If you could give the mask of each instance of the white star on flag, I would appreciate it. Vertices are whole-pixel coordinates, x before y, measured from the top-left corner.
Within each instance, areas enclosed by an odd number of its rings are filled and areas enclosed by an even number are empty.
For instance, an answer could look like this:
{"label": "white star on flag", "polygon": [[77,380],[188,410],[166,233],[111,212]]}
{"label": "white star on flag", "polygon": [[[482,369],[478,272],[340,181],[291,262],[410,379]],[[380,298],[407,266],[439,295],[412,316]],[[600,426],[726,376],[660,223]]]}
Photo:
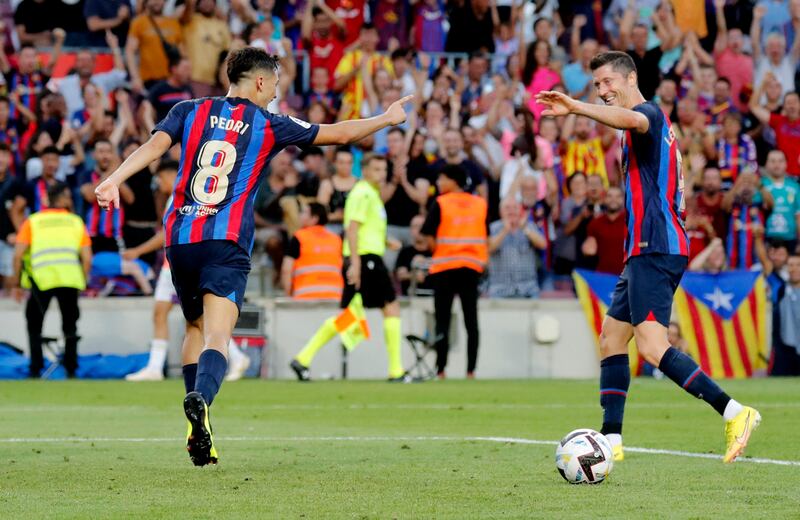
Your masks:
{"label": "white star on flag", "polygon": [[715,311],[721,308],[729,311],[733,311],[731,301],[734,296],[734,293],[725,293],[717,286],[715,288],[713,293],[706,293],[702,297],[711,303]]}

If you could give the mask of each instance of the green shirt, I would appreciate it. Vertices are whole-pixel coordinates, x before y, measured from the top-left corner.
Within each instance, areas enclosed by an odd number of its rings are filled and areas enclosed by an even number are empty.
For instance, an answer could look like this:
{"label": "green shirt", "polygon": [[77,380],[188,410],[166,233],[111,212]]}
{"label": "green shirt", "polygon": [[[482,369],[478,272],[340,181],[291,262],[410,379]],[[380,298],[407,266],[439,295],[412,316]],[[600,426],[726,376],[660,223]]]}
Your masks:
{"label": "green shirt", "polygon": [[766,222],[765,234],[768,239],[795,240],[797,236],[796,214],[800,214],[800,185],[793,179],[785,177],[780,185],[765,175],[762,182],[764,186],[771,194],[774,200],[774,206]]}
{"label": "green shirt", "polygon": [[[358,181],[347,196],[344,211],[343,223],[346,234],[350,222],[354,221],[360,224],[358,234],[358,256],[370,254],[382,256],[386,250],[387,230],[387,215],[378,189],[365,180]],[[350,257],[350,249],[348,241],[345,235],[343,250],[344,257]]]}

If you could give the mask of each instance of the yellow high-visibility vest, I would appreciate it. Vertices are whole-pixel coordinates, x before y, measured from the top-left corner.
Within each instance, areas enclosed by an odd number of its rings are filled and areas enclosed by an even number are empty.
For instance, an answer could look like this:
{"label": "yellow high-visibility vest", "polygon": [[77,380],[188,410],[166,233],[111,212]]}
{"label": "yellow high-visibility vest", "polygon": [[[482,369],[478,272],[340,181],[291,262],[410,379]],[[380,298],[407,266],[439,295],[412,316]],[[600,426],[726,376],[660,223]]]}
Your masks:
{"label": "yellow high-visibility vest", "polygon": [[28,263],[33,280],[39,290],[45,291],[55,288],[73,288],[81,290],[85,289],[86,283],[79,253],[85,230],[84,223],[80,217],[72,213],[59,211],[41,211],[30,216],[31,240]]}

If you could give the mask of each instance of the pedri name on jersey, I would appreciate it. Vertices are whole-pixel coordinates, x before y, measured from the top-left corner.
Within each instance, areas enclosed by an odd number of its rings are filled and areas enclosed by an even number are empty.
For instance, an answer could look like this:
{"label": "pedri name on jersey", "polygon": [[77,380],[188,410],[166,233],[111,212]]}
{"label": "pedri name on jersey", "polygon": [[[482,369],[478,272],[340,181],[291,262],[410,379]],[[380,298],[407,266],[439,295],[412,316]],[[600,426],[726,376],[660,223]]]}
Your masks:
{"label": "pedri name on jersey", "polygon": [[247,131],[250,125],[249,123],[243,123],[242,121],[225,118],[212,115],[209,120],[209,123],[212,128],[217,128],[222,130],[238,132],[241,136]]}

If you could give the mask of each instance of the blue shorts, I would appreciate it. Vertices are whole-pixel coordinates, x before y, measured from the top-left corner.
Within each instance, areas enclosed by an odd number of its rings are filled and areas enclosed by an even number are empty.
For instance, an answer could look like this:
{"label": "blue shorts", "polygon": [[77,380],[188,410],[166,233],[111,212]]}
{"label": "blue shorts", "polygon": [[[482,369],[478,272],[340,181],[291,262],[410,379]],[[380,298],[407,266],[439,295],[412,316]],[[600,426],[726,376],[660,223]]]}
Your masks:
{"label": "blue shorts", "polygon": [[193,322],[202,316],[203,312],[202,296],[206,293],[229,299],[241,310],[251,264],[249,254],[236,243],[226,240],[212,240],[189,244],[172,245],[165,250],[170,264],[172,279],[186,321]]}
{"label": "blue shorts", "polygon": [[607,312],[608,316],[635,326],[645,321],[656,321],[668,328],[670,320],[673,298],[688,263],[688,258],[680,255],[648,254],[629,258],[615,287],[611,304]]}

